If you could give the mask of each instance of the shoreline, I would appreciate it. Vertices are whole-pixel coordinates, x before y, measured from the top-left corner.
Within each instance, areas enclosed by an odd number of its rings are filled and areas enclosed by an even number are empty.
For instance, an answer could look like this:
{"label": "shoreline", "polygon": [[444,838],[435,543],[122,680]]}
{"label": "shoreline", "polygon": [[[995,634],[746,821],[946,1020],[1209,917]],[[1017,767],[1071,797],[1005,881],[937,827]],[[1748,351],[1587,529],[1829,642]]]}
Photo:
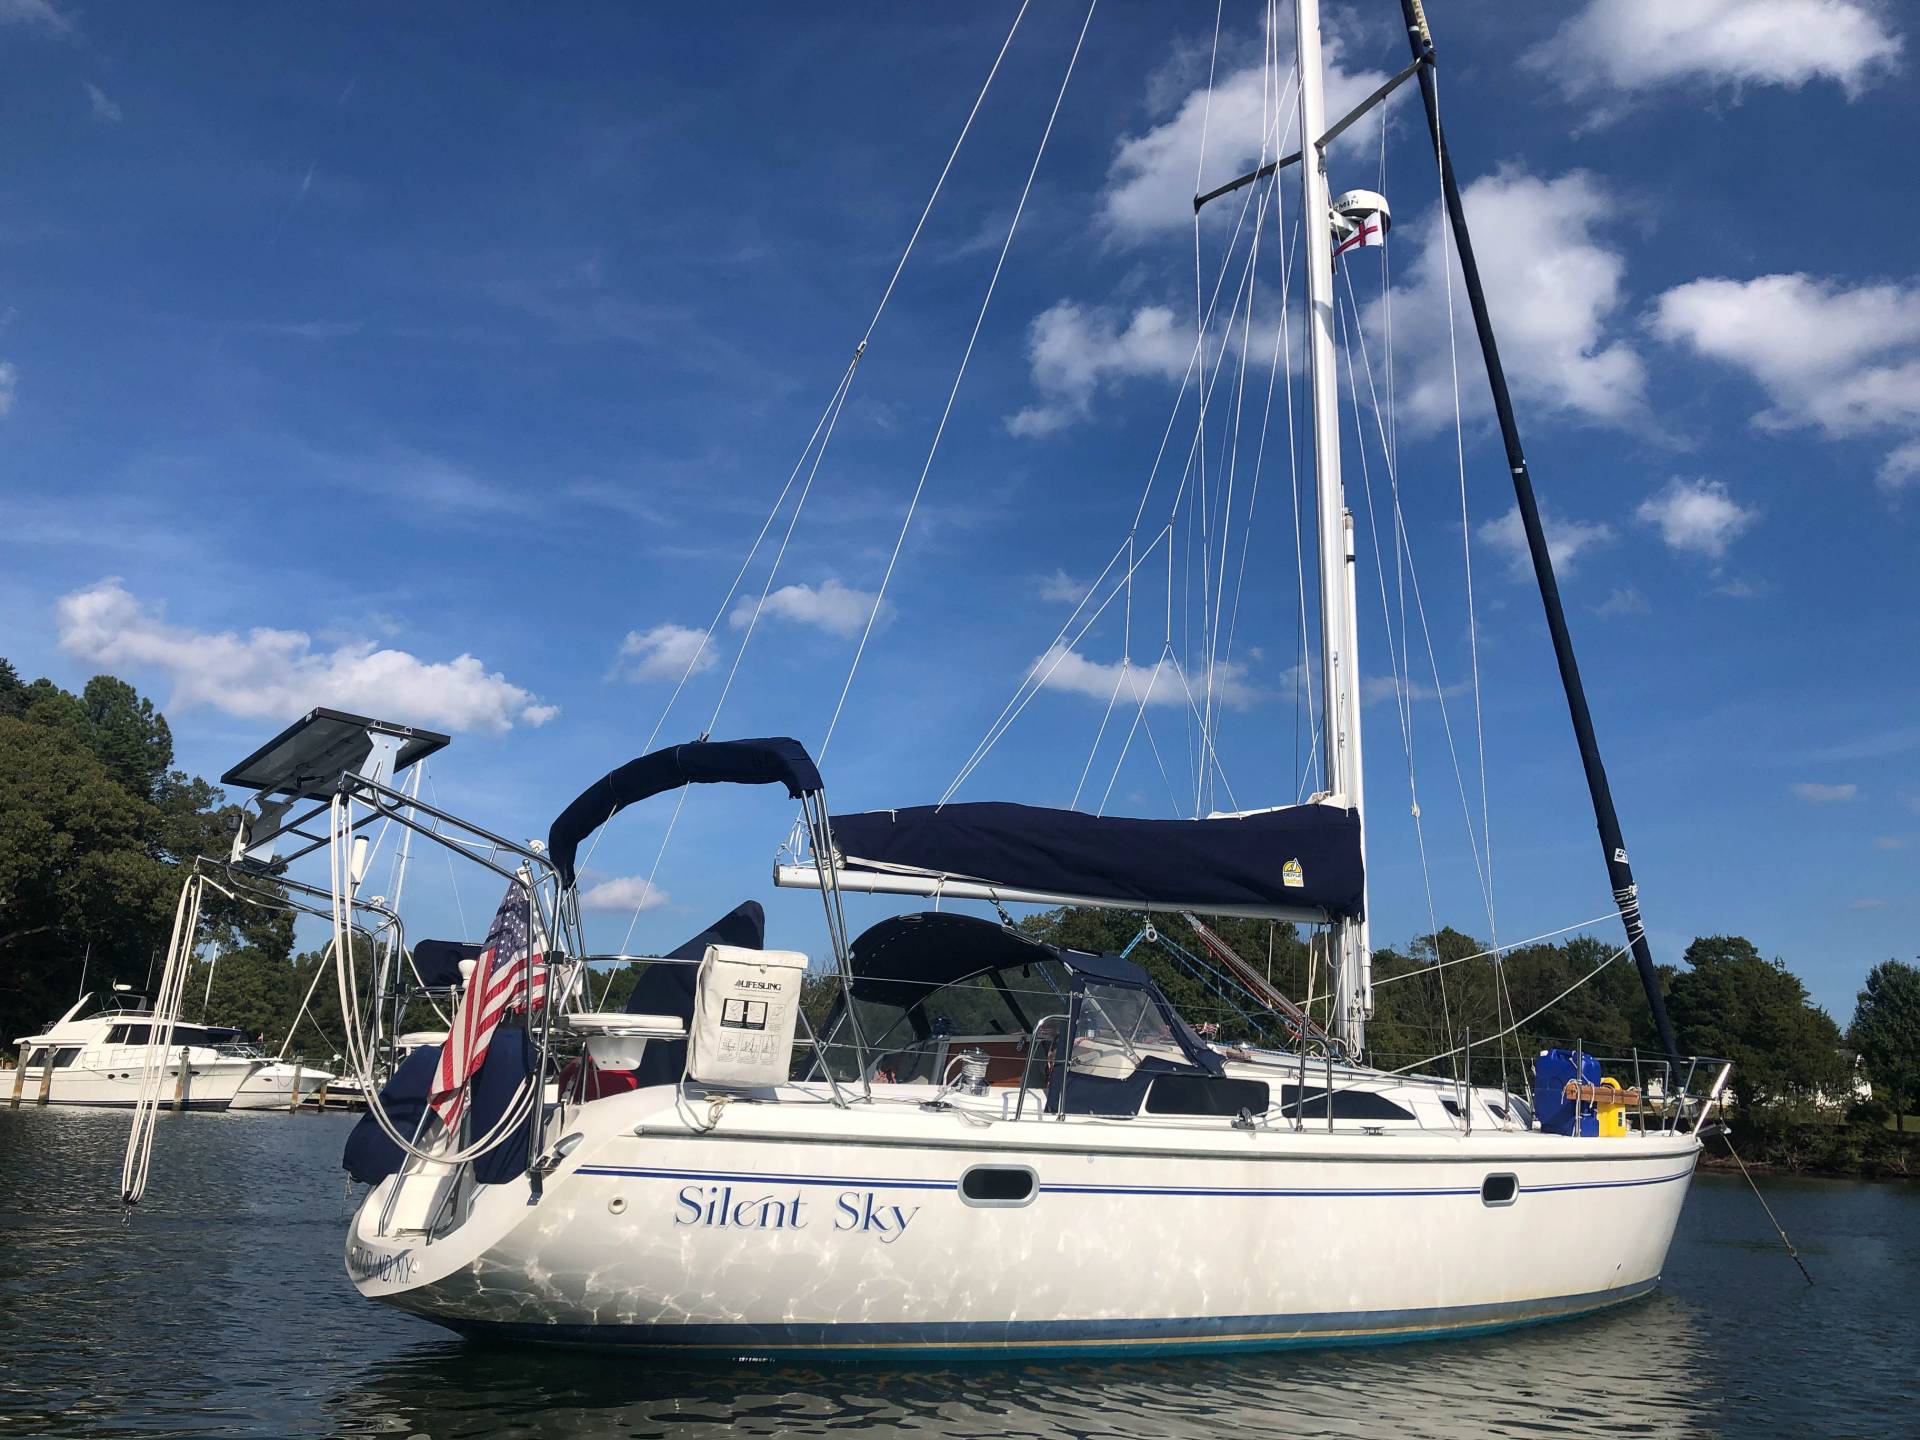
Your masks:
{"label": "shoreline", "polygon": [[[1747,1170],[1759,1174],[1882,1182],[1920,1179],[1920,1131],[1899,1132],[1869,1123],[1782,1122],[1759,1117],[1742,1117],[1731,1127]],[[1729,1151],[1725,1136],[1708,1138],[1699,1160],[1702,1168],[1738,1174],[1740,1166]]]}

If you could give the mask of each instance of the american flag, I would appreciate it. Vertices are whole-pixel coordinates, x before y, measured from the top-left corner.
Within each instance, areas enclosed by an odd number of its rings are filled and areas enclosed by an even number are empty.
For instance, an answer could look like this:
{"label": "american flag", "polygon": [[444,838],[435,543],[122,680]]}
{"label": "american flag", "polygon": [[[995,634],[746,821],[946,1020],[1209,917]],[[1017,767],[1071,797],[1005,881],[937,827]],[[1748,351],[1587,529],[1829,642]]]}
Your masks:
{"label": "american flag", "polygon": [[462,994],[447,1041],[443,1045],[428,1103],[449,1134],[456,1134],[466,1105],[468,1083],[484,1062],[494,1033],[506,1013],[536,1008],[546,1001],[547,967],[542,957],[530,955],[529,892],[518,884],[510,884],[492,922],[466,991]]}

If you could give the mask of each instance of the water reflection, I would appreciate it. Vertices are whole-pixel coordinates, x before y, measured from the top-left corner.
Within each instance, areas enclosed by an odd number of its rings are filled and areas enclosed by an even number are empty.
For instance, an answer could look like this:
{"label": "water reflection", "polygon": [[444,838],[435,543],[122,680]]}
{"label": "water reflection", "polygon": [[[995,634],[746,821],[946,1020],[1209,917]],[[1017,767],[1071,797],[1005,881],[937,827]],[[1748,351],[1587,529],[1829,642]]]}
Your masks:
{"label": "water reflection", "polygon": [[1715,1402],[1706,1385],[1709,1354],[1681,1299],[1658,1296],[1591,1321],[1516,1332],[1483,1340],[1238,1357],[1076,1364],[972,1365],[926,1372],[892,1367],[677,1366],[644,1356],[549,1354],[448,1341],[424,1343],[368,1367],[329,1401],[325,1412],[340,1434],[509,1435],[531,1437],[669,1436],[807,1436],[861,1430],[934,1436],[1218,1436],[1250,1427],[1291,1435],[1578,1436],[1666,1435],[1710,1432]]}
{"label": "water reflection", "polygon": [[342,1117],[180,1115],[163,1124],[149,1203],[127,1228],[112,1201],[126,1117],[72,1112],[0,1113],[0,1435],[568,1437],[821,1435],[849,1431],[937,1436],[1512,1436],[1806,1435],[1912,1433],[1911,1363],[1920,1342],[1920,1190],[1903,1187],[1772,1183],[1769,1194],[1822,1284],[1808,1290],[1738,1183],[1703,1178],[1687,1208],[1661,1293],[1605,1316],[1476,1340],[1226,1358],[916,1368],[677,1365],[656,1358],[475,1345],[360,1300],[342,1276],[340,1250],[348,1208],[337,1173]]}

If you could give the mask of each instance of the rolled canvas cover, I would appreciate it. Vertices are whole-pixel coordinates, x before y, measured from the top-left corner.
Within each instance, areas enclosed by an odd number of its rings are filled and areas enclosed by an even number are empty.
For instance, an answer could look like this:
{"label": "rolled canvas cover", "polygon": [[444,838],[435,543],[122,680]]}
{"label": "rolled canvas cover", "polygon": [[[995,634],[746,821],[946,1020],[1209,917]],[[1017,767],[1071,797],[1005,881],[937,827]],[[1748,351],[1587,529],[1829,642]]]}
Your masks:
{"label": "rolled canvas cover", "polygon": [[766,1088],[786,1082],[808,957],[798,952],[757,950],[714,944],[707,949],[699,973],[698,991],[688,1050],[687,1080],[705,1085],[733,1088]]}

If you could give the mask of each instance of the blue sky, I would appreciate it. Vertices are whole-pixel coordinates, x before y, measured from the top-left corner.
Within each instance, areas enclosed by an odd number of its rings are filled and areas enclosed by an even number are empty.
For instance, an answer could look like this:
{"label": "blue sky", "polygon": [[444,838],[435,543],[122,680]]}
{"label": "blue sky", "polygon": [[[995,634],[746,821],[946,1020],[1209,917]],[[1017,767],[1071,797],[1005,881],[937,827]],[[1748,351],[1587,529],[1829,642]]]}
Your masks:
{"label": "blue sky", "polygon": [[[1227,7],[1216,53],[1211,9],[1104,5],[1094,15],[937,450],[928,454],[1086,9],[1037,1],[1027,12],[876,329],[769,586],[792,495],[728,605],[722,602],[862,335],[1018,7],[836,8],[167,7],[0,0],[0,649],[27,675],[125,674],[167,706],[183,764],[210,777],[316,702],[458,732],[432,776],[439,799],[512,834],[538,835],[577,789],[645,744],[709,622],[715,636],[659,732],[662,744],[703,731],[739,656],[715,733],[823,737],[923,469],[926,479],[824,766],[838,809],[938,798],[1121,545],[1172,413],[1172,437],[1135,549],[1175,523],[1133,582],[1080,634],[958,794],[1068,804],[1146,815],[1193,812],[1198,729],[1182,692],[1148,676],[1164,645],[1172,549],[1175,649],[1203,707],[1210,652],[1218,724],[1207,804],[1283,804],[1299,793],[1298,610],[1283,367],[1258,451],[1294,188],[1272,191],[1250,316],[1221,344],[1255,214],[1223,201],[1201,227],[1204,286],[1227,276],[1207,355],[1226,359],[1192,488],[1228,525],[1169,509],[1195,434],[1193,173],[1214,184],[1256,160],[1270,113],[1262,7]],[[1650,927],[1665,960],[1697,933],[1740,932],[1787,959],[1843,1021],[1867,965],[1916,950],[1920,840],[1920,611],[1913,599],[1920,478],[1920,280],[1913,263],[1913,41],[1900,8],[1857,0],[1701,0],[1697,5],[1466,6],[1439,35],[1443,102]],[[1463,812],[1482,816],[1442,260],[1423,124],[1406,96],[1335,150],[1334,189],[1381,183],[1392,201],[1393,433],[1404,514],[1428,616],[1405,694],[1440,922],[1490,931]],[[1514,564],[1510,495],[1463,309],[1461,391],[1495,914],[1504,941],[1604,914],[1609,902],[1535,593]],[[747,895],[769,902],[776,941],[821,949],[813,897],[772,892],[766,876],[791,815],[766,791],[692,796],[646,893],[672,802],[621,816],[593,857],[594,938],[643,946],[670,945]],[[1375,939],[1399,941],[1427,925],[1390,659],[1403,639],[1368,547],[1361,579]],[[1333,7],[1331,108],[1405,63],[1395,5]],[[413,934],[483,924],[492,885],[417,863]],[[1385,388],[1387,306],[1378,251],[1348,266],[1378,391]],[[1240,585],[1231,655],[1205,641],[1199,576],[1222,556]],[[1356,372],[1375,493],[1388,502],[1364,370]],[[1358,435],[1349,432],[1348,482],[1361,512]]]}

